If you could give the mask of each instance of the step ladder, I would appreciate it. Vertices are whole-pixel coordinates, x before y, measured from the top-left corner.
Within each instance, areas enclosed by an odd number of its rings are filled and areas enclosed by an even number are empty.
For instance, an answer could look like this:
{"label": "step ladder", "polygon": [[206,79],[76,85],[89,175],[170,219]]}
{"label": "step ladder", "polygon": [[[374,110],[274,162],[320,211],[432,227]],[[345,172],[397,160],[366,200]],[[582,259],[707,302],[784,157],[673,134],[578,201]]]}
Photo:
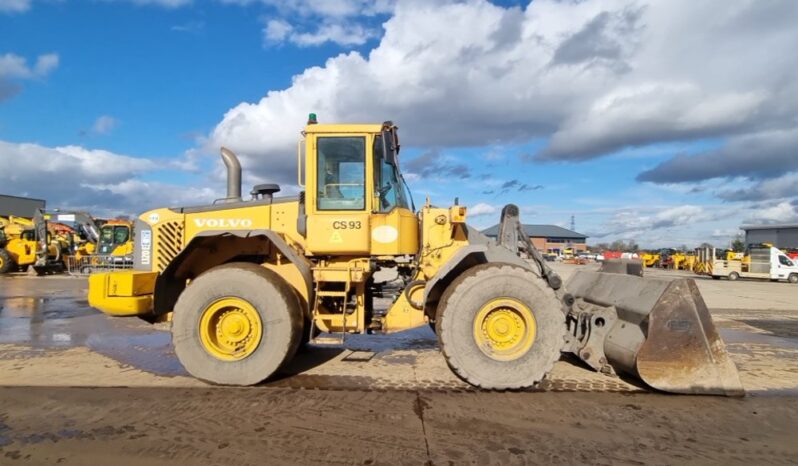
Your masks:
{"label": "step ladder", "polygon": [[[309,330],[309,342],[314,344],[323,345],[344,345],[347,331],[347,312],[348,297],[352,287],[351,275],[351,269],[347,266],[345,275],[346,281],[324,281],[316,278],[315,282],[314,305],[313,304],[311,324]],[[320,314],[319,310],[322,299],[326,297],[336,300],[340,300],[340,308],[342,311],[342,320],[343,324],[340,332],[335,333],[328,336],[319,336],[313,337],[316,327],[316,317]],[[323,290],[323,285],[333,283],[343,284],[343,290]],[[314,272],[319,271],[329,271],[329,268],[314,268]]]}

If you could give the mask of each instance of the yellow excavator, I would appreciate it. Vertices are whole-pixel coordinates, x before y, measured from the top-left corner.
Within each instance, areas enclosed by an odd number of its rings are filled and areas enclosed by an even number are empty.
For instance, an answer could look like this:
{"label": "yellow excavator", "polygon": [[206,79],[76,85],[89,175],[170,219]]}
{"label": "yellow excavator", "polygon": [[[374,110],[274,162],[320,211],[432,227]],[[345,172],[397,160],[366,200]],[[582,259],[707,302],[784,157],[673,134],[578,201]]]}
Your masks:
{"label": "yellow excavator", "polygon": [[[298,146],[298,183],[304,190],[296,197],[273,197],[281,188],[270,183],[253,187],[250,201],[241,198],[241,167],[233,151],[221,149],[228,173],[226,198],[203,206],[154,209],[136,219],[133,270],[98,273],[89,276],[89,304],[113,316],[138,316],[152,322],[171,319],[172,343],[182,365],[195,377],[215,384],[252,385],[267,379],[291,360],[301,344],[330,342],[318,332],[332,333],[339,341],[354,333],[389,333],[431,324],[451,371],[468,383],[487,389],[518,389],[535,386],[547,375],[563,352],[573,355],[598,372],[630,374],[656,389],[677,393],[736,395],[744,393],[736,371],[695,283],[690,279],[666,280],[619,273],[577,271],[567,284],[549,266],[522,231],[517,206],[509,205],[502,210],[498,238],[492,240],[466,224],[467,209],[456,201],[449,207],[435,207],[428,201],[416,210],[400,171],[398,130],[394,124],[318,124],[312,113]],[[397,270],[402,285],[391,290],[374,281],[375,271],[388,268]],[[377,293],[394,298],[388,309],[376,309],[372,297]]]}

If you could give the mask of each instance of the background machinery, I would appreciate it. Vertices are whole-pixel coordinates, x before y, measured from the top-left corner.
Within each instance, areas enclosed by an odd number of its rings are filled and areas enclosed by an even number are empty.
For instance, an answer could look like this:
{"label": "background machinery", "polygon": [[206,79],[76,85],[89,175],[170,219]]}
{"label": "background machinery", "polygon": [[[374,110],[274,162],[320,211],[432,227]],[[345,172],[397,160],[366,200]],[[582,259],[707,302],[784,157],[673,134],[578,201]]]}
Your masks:
{"label": "background machinery", "polygon": [[93,219],[85,213],[84,221],[80,223],[85,226],[89,226],[90,221],[97,233],[84,244],[77,248],[72,256],[67,257],[67,268],[70,274],[77,275],[86,275],[94,271],[131,268],[133,258],[133,230],[132,221],[116,219],[106,221]]}
{"label": "background machinery", "polygon": [[[36,263],[39,245],[34,220],[17,217],[10,217],[1,221],[5,245],[0,250],[0,273],[15,272],[21,270],[25,270]],[[60,257],[60,251],[66,244],[57,240],[50,232],[46,231],[46,247],[42,255],[48,257]]]}
{"label": "background machinery", "polygon": [[[69,223],[78,234],[59,237],[60,241],[67,244],[60,260],[62,268],[64,264],[69,272],[75,274],[87,274],[91,271],[131,267],[132,263],[133,246],[132,235],[132,222],[125,220],[100,220],[85,212],[56,210],[52,211],[39,210],[34,218],[34,224],[37,231],[51,230],[52,226],[58,223]],[[41,253],[36,267],[44,269],[58,267]],[[40,241],[39,250],[44,251],[43,242]]]}
{"label": "background machinery", "polygon": [[[253,187],[250,200],[241,200],[241,169],[236,155],[223,147],[222,156],[228,170],[227,197],[207,206],[156,209],[143,214],[135,222],[134,270],[91,274],[89,278],[89,304],[111,315],[134,315],[153,322],[171,318],[173,345],[182,364],[194,376],[216,384],[249,385],[265,380],[290,361],[299,347],[322,331],[343,336],[354,333],[388,333],[431,324],[437,334],[443,356],[454,373],[472,385],[489,389],[512,389],[533,386],[544,378],[563,352],[570,353],[598,372],[631,374],[658,389],[672,392],[741,395],[739,378],[692,279],[667,281],[613,273],[577,272],[567,285],[546,263],[521,230],[517,206],[503,208],[498,236],[495,242],[467,225],[464,206],[435,207],[428,201],[416,212],[399,169],[398,129],[390,122],[373,125],[320,125],[312,114],[298,147],[298,183],[304,190],[296,197],[274,198],[280,187],[268,184]],[[376,270],[394,268],[402,281],[388,309],[374,309],[374,293],[390,294],[373,282]]]}
{"label": "background machinery", "polygon": [[727,254],[721,258],[717,258],[717,251],[713,248],[703,248],[698,251],[699,258],[704,265],[697,273],[710,276],[714,279],[728,278],[733,281],[743,278],[768,280],[773,281],[784,281],[794,284],[798,284],[798,261],[792,259],[784,252],[768,244],[763,244],[758,246],[748,248],[745,254],[737,253],[733,256]]}

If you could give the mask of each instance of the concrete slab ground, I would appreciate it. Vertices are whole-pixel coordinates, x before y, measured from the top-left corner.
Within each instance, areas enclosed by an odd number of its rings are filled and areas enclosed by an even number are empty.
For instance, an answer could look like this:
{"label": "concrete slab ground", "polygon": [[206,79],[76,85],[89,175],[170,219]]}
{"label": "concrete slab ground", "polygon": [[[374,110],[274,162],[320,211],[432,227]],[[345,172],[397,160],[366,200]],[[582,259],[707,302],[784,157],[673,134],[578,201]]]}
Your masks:
{"label": "concrete slab ground", "polygon": [[[525,392],[500,393],[475,391],[452,374],[438,351],[435,335],[427,327],[389,336],[352,336],[343,347],[318,347],[301,352],[279,377],[251,389],[211,387],[188,376],[172,352],[167,323],[153,326],[137,319],[111,319],[89,308],[85,299],[85,280],[56,276],[46,278],[22,276],[0,277],[0,459],[0,464],[16,459],[38,465],[58,461],[80,464],[127,455],[133,464],[166,462],[256,464],[266,454],[277,463],[328,461],[350,463],[518,463],[717,463],[757,462],[789,463],[798,451],[790,439],[798,408],[798,286],[783,283],[713,280],[682,272],[648,270],[648,275],[666,278],[695,278],[738,369],[748,396],[742,400],[653,394],[633,381],[596,374],[575,361],[563,359],[539,388]],[[554,265],[564,277],[585,266]]]}

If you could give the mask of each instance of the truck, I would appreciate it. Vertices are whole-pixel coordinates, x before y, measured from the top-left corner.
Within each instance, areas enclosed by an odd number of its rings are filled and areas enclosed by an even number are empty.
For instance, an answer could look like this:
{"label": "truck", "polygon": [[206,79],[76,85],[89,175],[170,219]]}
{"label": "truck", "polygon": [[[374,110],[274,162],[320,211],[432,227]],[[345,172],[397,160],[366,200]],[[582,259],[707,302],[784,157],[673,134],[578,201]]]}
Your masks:
{"label": "truck", "polygon": [[769,246],[751,248],[742,260],[736,258],[730,260],[727,256],[725,260],[716,259],[712,260],[712,267],[704,272],[716,280],[726,278],[733,281],[742,278],[778,281],[784,281],[794,284],[798,284],[798,261],[789,257],[786,253],[775,247]]}

